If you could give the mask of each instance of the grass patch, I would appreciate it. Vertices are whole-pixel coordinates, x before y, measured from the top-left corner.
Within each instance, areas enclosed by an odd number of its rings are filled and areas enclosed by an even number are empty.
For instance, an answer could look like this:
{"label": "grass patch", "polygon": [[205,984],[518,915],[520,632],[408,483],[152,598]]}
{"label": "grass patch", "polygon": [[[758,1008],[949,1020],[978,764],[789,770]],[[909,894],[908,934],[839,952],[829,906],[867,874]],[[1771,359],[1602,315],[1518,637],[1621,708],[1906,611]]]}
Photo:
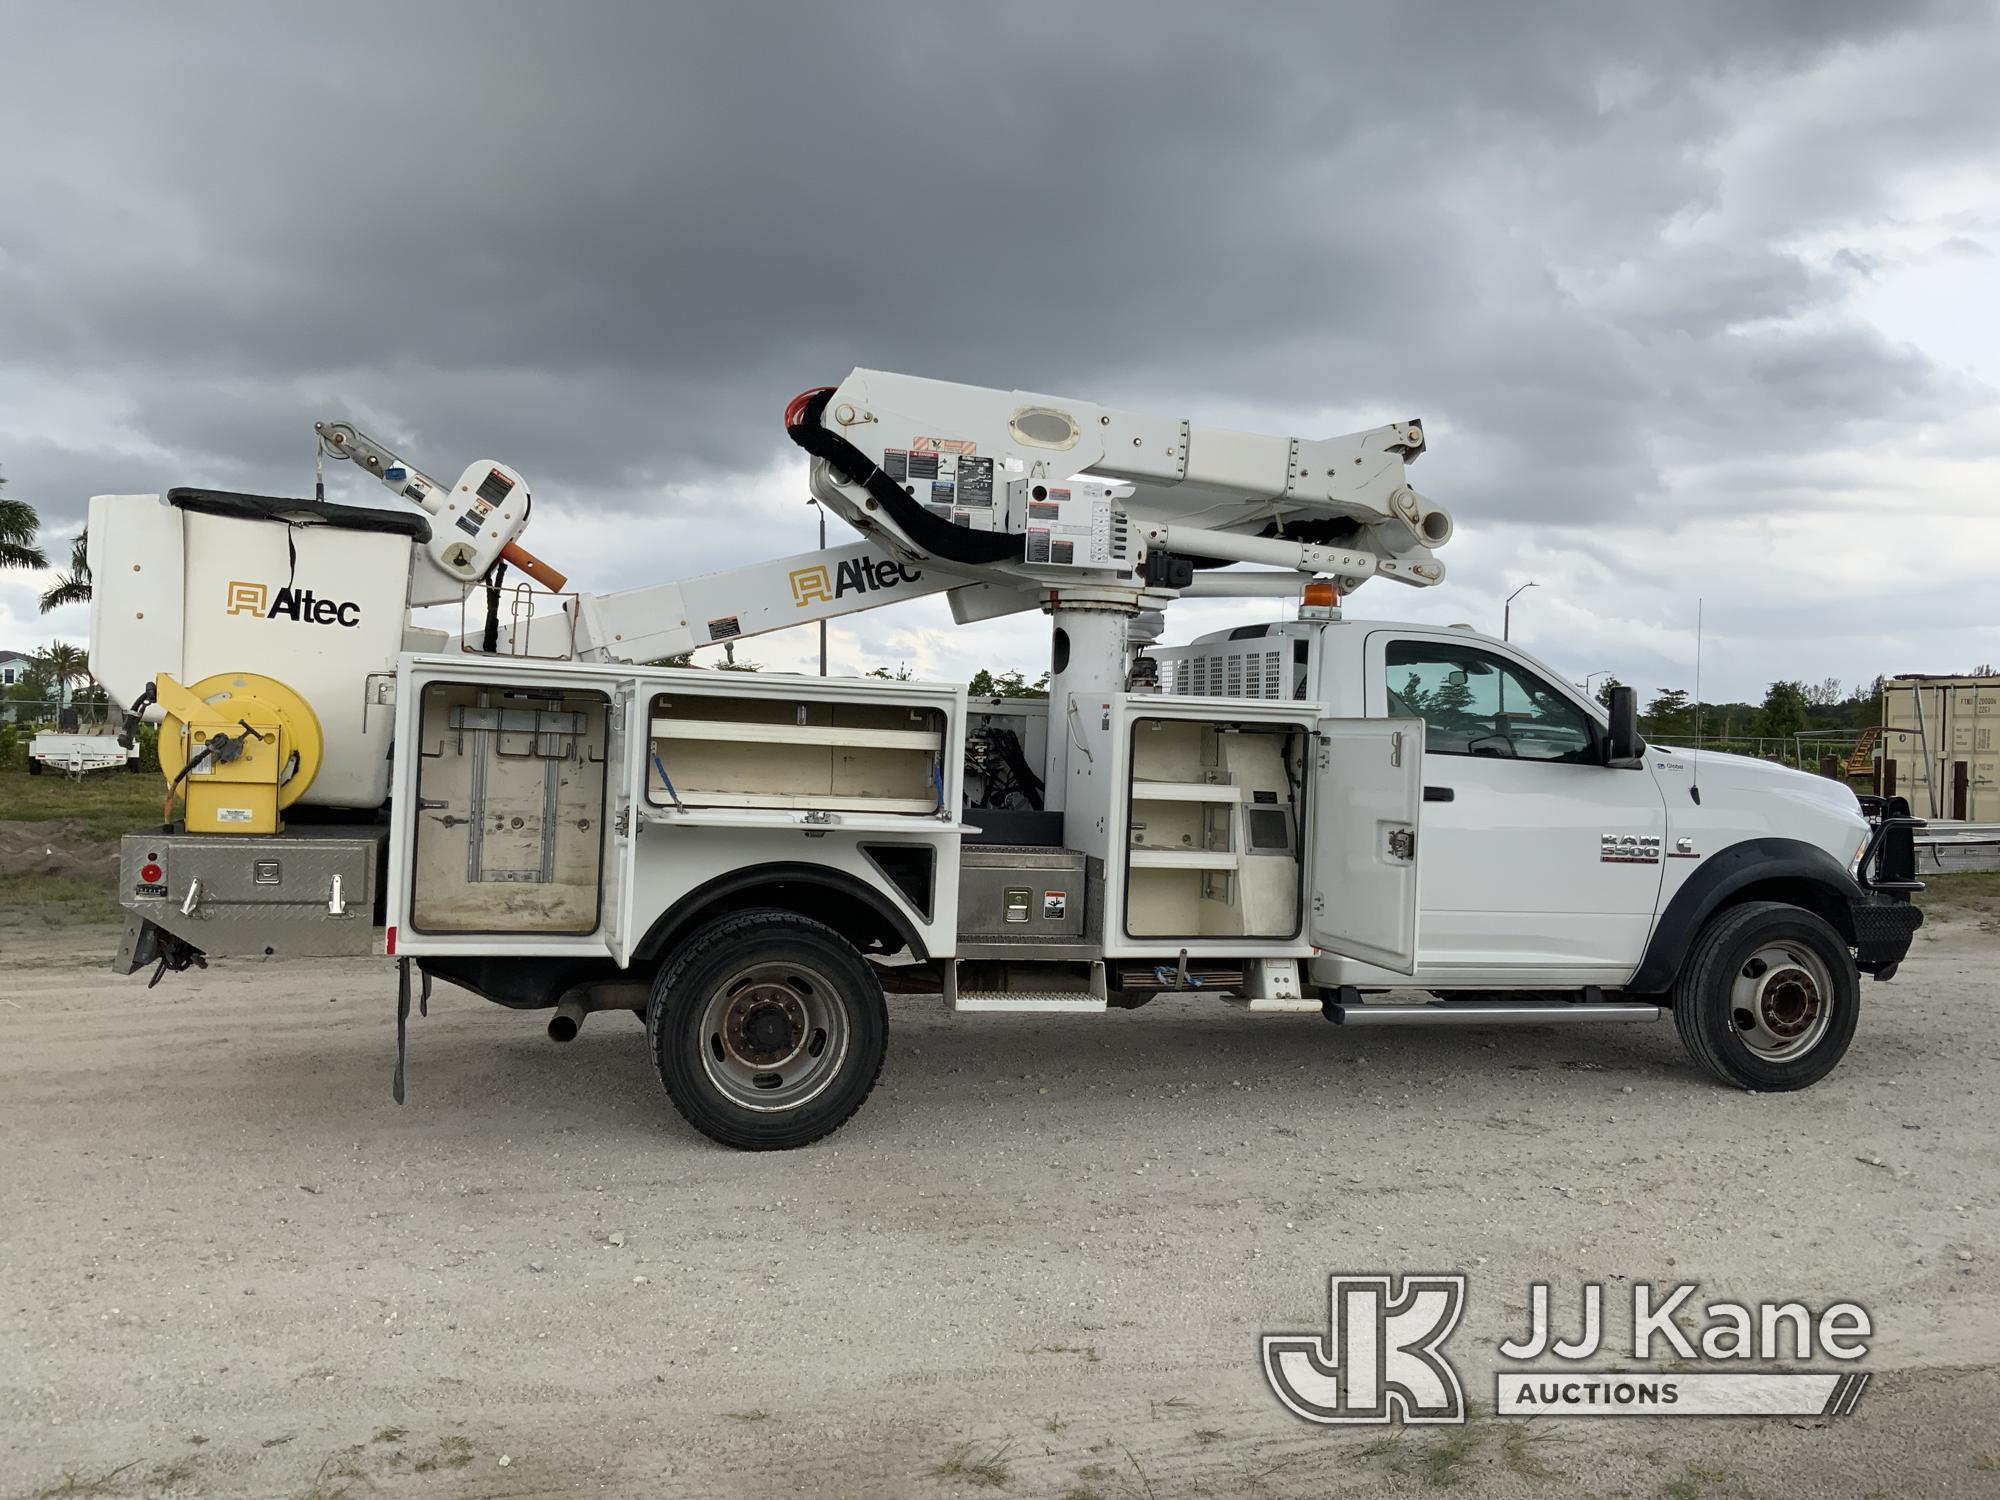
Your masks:
{"label": "grass patch", "polygon": [[1965,871],[1949,873],[1926,872],[1920,869],[1917,876],[1925,882],[1925,890],[1916,894],[1915,902],[1927,912],[1942,916],[1971,917],[2000,917],[2000,871]]}
{"label": "grass patch", "polygon": [[371,1484],[366,1472],[346,1456],[337,1454],[328,1457],[322,1464],[312,1484],[301,1496],[299,1500],[345,1500],[353,1494],[353,1487],[356,1482],[366,1485]]}
{"label": "grass patch", "polygon": [[1538,1451],[1541,1446],[1555,1440],[1555,1434],[1546,1430],[1535,1430],[1525,1423],[1508,1425],[1503,1431],[1501,1454],[1503,1463],[1519,1477],[1534,1480],[1557,1478],[1559,1472],[1545,1462]]}
{"label": "grass patch", "polygon": [[1424,1448],[1416,1463],[1416,1469],[1422,1483],[1428,1488],[1452,1488],[1462,1483],[1465,1477],[1464,1468],[1480,1446],[1481,1435],[1476,1429],[1462,1428],[1451,1436],[1432,1443]]}
{"label": "grass patch", "polygon": [[48,875],[0,874],[0,906],[40,912],[51,921],[73,921],[99,915],[109,918],[116,915],[118,909],[113,882],[72,875]]}
{"label": "grass patch", "polygon": [[38,822],[78,819],[93,839],[113,840],[128,832],[158,828],[166,788],[164,778],[156,772],[129,773],[115,770],[90,773],[78,780],[51,771],[35,778],[19,770],[0,771],[0,821]]}
{"label": "grass patch", "polygon": [[463,1469],[474,1461],[473,1444],[463,1436],[454,1435],[444,1438],[436,1452],[416,1462],[413,1466],[414,1472],[427,1473],[443,1469]]}
{"label": "grass patch", "polygon": [[194,1457],[182,1457],[170,1462],[157,1464],[149,1471],[146,1482],[148,1488],[170,1488],[190,1482],[197,1474],[197,1465]]}
{"label": "grass patch", "polygon": [[1720,1467],[1706,1467],[1693,1461],[1685,1462],[1682,1475],[1663,1484],[1661,1494],[1668,1500],[1701,1500],[1716,1493],[1732,1479],[1728,1470]]}
{"label": "grass patch", "polygon": [[1011,1475],[1006,1456],[1012,1445],[1010,1440],[981,1453],[969,1442],[959,1444],[929,1473],[934,1478],[962,1480],[981,1488],[1001,1488],[1008,1484]]}
{"label": "grass patch", "polygon": [[121,1476],[138,1465],[141,1460],[134,1460],[94,1476],[83,1476],[69,1470],[55,1483],[35,1493],[32,1500],[69,1500],[73,1497],[90,1497],[114,1495],[120,1492]]}

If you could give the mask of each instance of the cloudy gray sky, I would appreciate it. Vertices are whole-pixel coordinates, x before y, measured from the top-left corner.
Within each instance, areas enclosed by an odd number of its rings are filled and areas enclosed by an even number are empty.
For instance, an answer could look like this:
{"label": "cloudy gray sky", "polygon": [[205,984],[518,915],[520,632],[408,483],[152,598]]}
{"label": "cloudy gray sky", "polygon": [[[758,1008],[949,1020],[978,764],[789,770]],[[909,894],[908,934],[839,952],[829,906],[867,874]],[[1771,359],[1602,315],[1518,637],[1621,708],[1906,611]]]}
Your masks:
{"label": "cloudy gray sky", "polygon": [[[803,461],[779,430],[786,399],[864,364],[1314,436],[1421,414],[1431,445],[1413,478],[1458,517],[1447,584],[1429,592],[1370,584],[1355,612],[1498,625],[1500,596],[1530,578],[1514,633],[1563,670],[1689,687],[1695,597],[1706,597],[1706,696],[1755,696],[1774,675],[1855,678],[2000,660],[2000,29],[1993,4],[1357,5],[726,5],[116,6],[7,2],[0,147],[0,475],[60,533],[80,525],[86,496],[192,484],[309,494],[313,419],[344,415],[447,476],[475,457],[504,457],[529,475],[538,499],[529,545],[599,591],[750,561],[811,543]],[[938,676],[1043,659],[1043,627],[1020,619],[961,631],[931,602],[857,618],[835,630],[836,669],[899,660]],[[0,574],[0,647],[86,634],[82,610],[36,618],[32,577]],[[1182,605],[1171,638],[1275,606]],[[744,652],[781,667],[802,664],[813,644],[793,631]],[[339,498],[376,498],[337,473]]]}

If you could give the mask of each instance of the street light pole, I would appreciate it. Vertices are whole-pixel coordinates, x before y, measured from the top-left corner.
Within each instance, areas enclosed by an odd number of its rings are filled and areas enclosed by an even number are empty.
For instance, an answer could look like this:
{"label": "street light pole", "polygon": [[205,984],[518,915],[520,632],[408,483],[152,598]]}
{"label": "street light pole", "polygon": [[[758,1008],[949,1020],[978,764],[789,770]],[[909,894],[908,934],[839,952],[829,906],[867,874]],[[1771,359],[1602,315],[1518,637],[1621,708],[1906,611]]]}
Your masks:
{"label": "street light pole", "polygon": [[1511,607],[1513,600],[1528,589],[1539,586],[1534,580],[1524,584],[1508,596],[1503,605],[1503,640],[1510,640],[1511,614]]}
{"label": "street light pole", "polygon": [[[823,678],[828,677],[828,623],[823,617],[818,624],[819,664],[819,675]],[[809,499],[808,503],[818,511],[818,539],[821,552],[825,550],[827,538],[825,507],[816,499]]]}

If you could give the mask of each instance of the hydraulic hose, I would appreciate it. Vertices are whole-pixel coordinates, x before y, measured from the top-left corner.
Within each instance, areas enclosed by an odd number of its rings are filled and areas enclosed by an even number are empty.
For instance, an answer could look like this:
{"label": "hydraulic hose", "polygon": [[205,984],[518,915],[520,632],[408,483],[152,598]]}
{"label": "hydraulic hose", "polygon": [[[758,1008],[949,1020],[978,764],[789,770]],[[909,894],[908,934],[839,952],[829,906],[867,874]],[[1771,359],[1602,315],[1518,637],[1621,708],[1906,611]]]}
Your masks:
{"label": "hydraulic hose", "polygon": [[823,426],[821,418],[836,388],[826,387],[802,393],[788,404],[785,415],[786,432],[793,442],[814,456],[826,460],[846,482],[860,485],[914,545],[927,554],[963,564],[985,564],[1023,560],[1026,537],[1011,533],[975,531],[936,516],[879,468],[863,451],[843,437]]}

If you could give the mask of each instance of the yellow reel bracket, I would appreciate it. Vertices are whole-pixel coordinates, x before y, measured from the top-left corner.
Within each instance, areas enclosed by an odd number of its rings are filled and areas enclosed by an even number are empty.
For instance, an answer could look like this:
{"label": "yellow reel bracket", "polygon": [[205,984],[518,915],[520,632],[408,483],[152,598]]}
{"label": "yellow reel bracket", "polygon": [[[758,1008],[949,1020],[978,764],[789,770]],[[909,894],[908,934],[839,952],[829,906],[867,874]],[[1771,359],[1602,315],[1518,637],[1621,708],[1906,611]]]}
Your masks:
{"label": "yellow reel bracket", "polygon": [[186,796],[185,826],[189,832],[268,834],[282,830],[280,814],[308,789],[321,764],[324,747],[322,731],[312,707],[299,693],[273,678],[253,673],[220,673],[184,687],[164,673],[155,678],[156,698],[166,716],[159,739],[159,759],[170,786]]}

